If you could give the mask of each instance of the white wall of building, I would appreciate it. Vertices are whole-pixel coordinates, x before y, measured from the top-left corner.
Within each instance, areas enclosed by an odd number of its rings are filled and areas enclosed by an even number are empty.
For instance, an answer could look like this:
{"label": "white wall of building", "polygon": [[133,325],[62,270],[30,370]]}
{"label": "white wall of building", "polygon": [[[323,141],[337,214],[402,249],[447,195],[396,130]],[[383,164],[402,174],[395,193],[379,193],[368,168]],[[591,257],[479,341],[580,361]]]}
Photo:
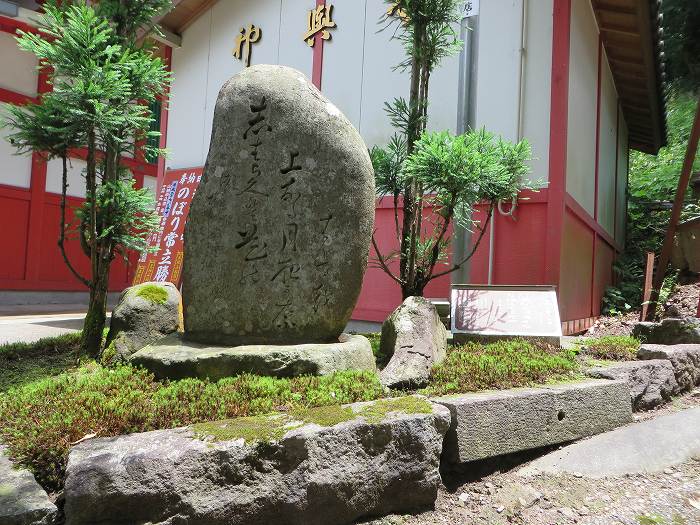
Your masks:
{"label": "white wall of building", "polygon": [[531,143],[533,154],[530,179],[537,182],[549,180],[549,152],[552,60],[553,16],[553,0],[527,0],[524,66],[524,82],[522,112],[522,136]]}
{"label": "white wall of building", "polygon": [[[0,127],[0,184],[23,188],[29,188],[31,181],[31,169],[32,163],[31,154],[17,155],[16,150],[8,141],[8,136],[12,133],[12,129],[8,127]],[[1,103],[0,106],[0,122],[5,120],[7,113]]]}
{"label": "white wall of building", "polygon": [[594,215],[597,106],[598,51],[598,29],[590,2],[586,0],[576,0],[571,3],[571,26],[568,115],[567,158],[567,172],[566,187],[568,192],[590,215]]}
{"label": "white wall of building", "polygon": [[[68,166],[68,175],[67,179],[68,183],[67,196],[85,198],[85,184],[84,171],[86,167],[86,162],[81,159],[69,159]],[[62,187],[62,159],[53,159],[47,163],[46,184],[45,191],[61,195]]]}
{"label": "white wall of building", "polygon": [[618,146],[617,141],[617,95],[612,74],[604,53],[603,55],[601,77],[600,127],[598,169],[598,222],[611,236],[615,236],[616,179]]}
{"label": "white wall of building", "polygon": [[[253,48],[252,63],[278,63],[299,69],[310,78],[312,73],[313,50],[304,42],[302,35],[306,26],[306,12],[297,0],[263,0],[252,5],[244,0],[233,0],[229,2],[220,2],[184,32],[182,48],[173,50],[173,80],[169,121],[168,148],[171,153],[168,163],[169,169],[203,165],[206,159],[216,98],[223,83],[243,67],[242,62],[231,57],[237,28],[252,22],[263,29],[263,37]],[[335,0],[333,17],[339,26],[331,31],[332,39],[325,43],[322,87],[325,95],[337,105],[360,131],[368,145],[385,144],[393,132],[384,111],[384,104],[395,97],[408,95],[408,73],[392,69],[405,59],[401,43],[390,39],[395,26],[382,31],[384,25],[380,22],[388,7],[383,0]],[[445,60],[443,66],[433,73],[429,108],[431,129],[456,131],[457,125],[458,76],[460,56],[456,55]],[[315,2],[308,2],[309,9]]]}
{"label": "white wall of building", "polygon": [[35,96],[37,92],[38,78],[37,61],[34,55],[19,49],[14,35],[4,32],[0,32],[0,71],[4,72],[0,76],[0,87],[29,96]]}
{"label": "white wall of building", "polygon": [[625,234],[627,203],[628,172],[629,168],[629,154],[628,131],[626,123],[621,111],[620,114],[618,140],[617,171],[617,221],[615,234],[615,238],[619,244],[625,245]]}

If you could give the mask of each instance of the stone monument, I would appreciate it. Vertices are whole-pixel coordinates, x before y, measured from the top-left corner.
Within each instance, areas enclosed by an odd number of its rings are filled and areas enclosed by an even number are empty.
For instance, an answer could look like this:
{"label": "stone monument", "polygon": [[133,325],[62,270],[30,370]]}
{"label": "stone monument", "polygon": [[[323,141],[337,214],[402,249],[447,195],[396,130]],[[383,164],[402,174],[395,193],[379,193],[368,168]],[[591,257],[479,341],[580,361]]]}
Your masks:
{"label": "stone monument", "polygon": [[220,91],[215,109],[210,149],[200,185],[192,203],[185,231],[183,282],[184,334],[150,346],[134,355],[132,361],[150,368],[159,376],[180,377],[190,375],[216,377],[248,371],[276,375],[329,372],[347,368],[375,368],[369,343],[364,337],[342,334],[358,298],[366,268],[373,226],[375,193],[373,171],[365,143],[346,117],[297,70],[282,66],[262,65],[247,68],[228,81]]}

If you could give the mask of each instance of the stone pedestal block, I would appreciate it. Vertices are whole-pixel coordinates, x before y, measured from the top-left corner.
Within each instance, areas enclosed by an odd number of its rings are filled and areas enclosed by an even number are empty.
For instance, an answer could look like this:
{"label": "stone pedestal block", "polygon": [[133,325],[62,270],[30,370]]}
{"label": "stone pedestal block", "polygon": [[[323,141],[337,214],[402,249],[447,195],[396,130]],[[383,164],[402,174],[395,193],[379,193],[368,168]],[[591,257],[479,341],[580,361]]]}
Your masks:
{"label": "stone pedestal block", "polygon": [[150,371],[158,378],[180,379],[190,377],[207,378],[215,380],[244,373],[281,377],[290,377],[302,375],[328,375],[336,371],[351,370],[377,370],[370,342],[363,336],[342,334],[337,343],[289,345],[255,345],[228,347],[212,346],[183,340],[181,334],[172,334],[165,338],[143,349],[131,356],[130,362],[135,365],[144,367]]}

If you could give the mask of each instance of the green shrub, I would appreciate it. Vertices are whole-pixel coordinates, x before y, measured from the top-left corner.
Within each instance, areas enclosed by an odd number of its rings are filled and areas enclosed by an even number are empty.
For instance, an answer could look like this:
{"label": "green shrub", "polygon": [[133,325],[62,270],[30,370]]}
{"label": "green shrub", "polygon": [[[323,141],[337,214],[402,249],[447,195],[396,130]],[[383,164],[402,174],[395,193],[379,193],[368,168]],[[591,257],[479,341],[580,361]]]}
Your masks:
{"label": "green shrub", "polygon": [[0,440],[9,447],[11,456],[18,464],[30,469],[42,485],[49,490],[61,490],[70,444],[93,432],[101,437],[166,428],[281,410],[372,400],[382,396],[383,391],[376,374],[368,372],[341,372],[325,377],[304,377],[285,379],[244,375],[213,382],[194,379],[160,383],[145,371],[125,366],[108,369],[94,363],[72,372],[41,380],[12,390],[0,398]]}
{"label": "green shrub", "polygon": [[562,379],[573,376],[578,367],[575,357],[575,352],[542,345],[536,345],[521,339],[498,341],[487,345],[472,343],[451,349],[443,362],[432,369],[429,385],[423,392],[429,395],[442,395],[492,389],[500,389],[531,385],[544,382],[551,379]]}
{"label": "green shrub", "polygon": [[640,342],[635,338],[628,336],[605,336],[599,338],[591,339],[587,339],[581,342],[581,346],[585,355],[594,359],[611,360],[621,361],[622,360],[632,360],[636,359],[636,353],[640,346]]}

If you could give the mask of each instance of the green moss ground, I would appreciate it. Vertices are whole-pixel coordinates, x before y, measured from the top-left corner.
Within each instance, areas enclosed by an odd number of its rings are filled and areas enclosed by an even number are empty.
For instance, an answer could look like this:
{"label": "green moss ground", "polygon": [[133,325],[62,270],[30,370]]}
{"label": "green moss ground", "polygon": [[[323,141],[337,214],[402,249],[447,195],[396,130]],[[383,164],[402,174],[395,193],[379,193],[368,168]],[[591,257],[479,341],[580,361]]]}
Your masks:
{"label": "green moss ground", "polygon": [[15,343],[0,345],[0,393],[15,387],[19,387],[47,377],[55,376],[68,370],[74,369],[77,365],[78,353],[80,341],[80,332],[56,337],[45,338],[33,343]]}
{"label": "green moss ground", "polygon": [[640,347],[640,341],[630,336],[606,336],[598,338],[588,338],[577,342],[582,351],[582,355],[592,359],[607,361],[622,361],[635,360],[637,352]]}

